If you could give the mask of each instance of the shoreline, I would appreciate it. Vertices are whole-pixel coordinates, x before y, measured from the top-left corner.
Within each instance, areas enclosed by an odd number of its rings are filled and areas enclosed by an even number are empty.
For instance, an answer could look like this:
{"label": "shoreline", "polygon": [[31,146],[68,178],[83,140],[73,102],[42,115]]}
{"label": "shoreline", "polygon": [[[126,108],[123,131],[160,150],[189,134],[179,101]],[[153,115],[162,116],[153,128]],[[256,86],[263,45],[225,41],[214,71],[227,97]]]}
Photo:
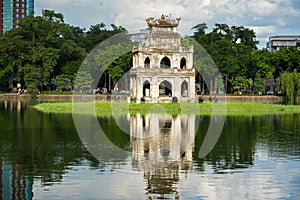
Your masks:
{"label": "shoreline", "polygon": [[[88,102],[94,101],[99,102],[107,102],[112,101],[114,100],[110,97],[112,96],[102,95],[89,95],[83,94],[85,95],[75,94],[77,95],[67,94],[69,95],[63,94],[40,94],[39,96],[38,94],[36,101],[39,102],[71,102],[74,95],[79,101]],[[243,95],[239,96],[218,96],[218,101],[223,102],[221,101],[232,102],[251,102],[258,103],[279,104],[285,104],[286,100],[286,97],[284,96],[267,95],[261,96],[246,96]],[[0,94],[0,101],[5,101],[5,100],[9,101],[20,100],[31,100],[31,96],[28,94],[23,94],[21,95],[13,93],[8,93],[6,94]],[[118,95],[121,102],[127,102],[127,96],[125,95]],[[204,102],[209,102],[209,95],[204,95]],[[199,96],[200,95],[196,95],[195,99],[198,100]],[[300,97],[298,97],[298,102],[300,102]],[[170,100],[171,102],[171,97]]]}
{"label": "shoreline", "polygon": [[[49,102],[47,103],[41,103],[34,106],[34,108],[40,111],[48,113],[88,114],[100,116],[116,114],[120,115],[129,113],[132,114],[162,113],[175,114],[182,114],[209,115],[220,115],[241,116],[245,115],[249,116],[256,115],[267,115],[296,114],[300,114],[300,106],[286,105],[246,102],[242,103],[234,102],[222,102],[216,103],[212,102],[198,103],[148,103],[142,104],[118,102],[78,102],[74,103],[70,102],[61,102],[57,103]],[[152,106],[156,105],[156,107]]]}
{"label": "shoreline", "polygon": [[[123,114],[132,113],[130,114],[138,113],[142,114],[149,113],[151,107],[151,112],[153,112],[153,105],[156,104],[164,108],[160,109],[154,109],[159,113],[163,111],[170,114],[191,114],[212,115],[210,114],[219,115],[267,115],[272,114],[276,115],[285,114],[294,114],[292,113],[300,114],[300,105],[286,105],[282,104],[286,97],[278,96],[218,96],[218,103],[208,101],[210,96],[204,96],[204,102],[202,103],[183,102],[175,103],[165,101],[156,103],[145,103],[138,104],[133,102],[129,103],[125,100],[128,97],[124,95],[116,101],[113,97],[109,102],[106,95],[76,95],[75,110],[72,101],[73,95],[55,95],[51,94],[45,95],[39,95],[38,99],[32,100],[30,95],[26,94],[19,95],[17,94],[1,95],[0,97],[0,101],[11,104],[30,105],[35,109],[43,112],[54,113],[71,113],[73,112],[83,114],[91,114],[90,110],[94,110],[94,114],[98,116],[106,115],[110,115],[113,113]],[[184,110],[180,110],[183,108],[184,106]]]}

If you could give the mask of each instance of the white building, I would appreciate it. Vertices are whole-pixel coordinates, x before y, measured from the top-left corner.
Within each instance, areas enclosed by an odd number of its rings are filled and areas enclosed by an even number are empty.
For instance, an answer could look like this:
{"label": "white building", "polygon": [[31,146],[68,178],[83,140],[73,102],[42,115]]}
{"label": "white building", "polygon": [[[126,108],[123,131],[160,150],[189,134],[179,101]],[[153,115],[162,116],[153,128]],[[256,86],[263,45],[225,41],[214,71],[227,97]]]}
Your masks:
{"label": "white building", "polygon": [[273,52],[278,50],[282,47],[288,47],[293,46],[299,48],[300,46],[300,35],[277,35],[275,36],[271,36],[269,37],[269,41],[267,43],[267,47],[269,51]]}
{"label": "white building", "polygon": [[193,55],[194,49],[192,45],[184,47],[181,44],[181,39],[180,34],[176,32],[176,28],[179,24],[180,18],[173,20],[164,15],[162,15],[160,19],[148,18],[147,23],[150,31],[146,36],[144,42],[133,48],[133,66],[130,73],[130,85],[131,99],[139,103],[142,99],[148,102],[172,101],[172,97],[177,97],[178,101],[194,101],[195,97],[195,71],[193,67]]}
{"label": "white building", "polygon": [[145,38],[149,32],[151,30],[148,28],[144,29],[141,29],[140,32],[136,33],[130,34],[130,37],[131,41],[139,43],[143,43]]}

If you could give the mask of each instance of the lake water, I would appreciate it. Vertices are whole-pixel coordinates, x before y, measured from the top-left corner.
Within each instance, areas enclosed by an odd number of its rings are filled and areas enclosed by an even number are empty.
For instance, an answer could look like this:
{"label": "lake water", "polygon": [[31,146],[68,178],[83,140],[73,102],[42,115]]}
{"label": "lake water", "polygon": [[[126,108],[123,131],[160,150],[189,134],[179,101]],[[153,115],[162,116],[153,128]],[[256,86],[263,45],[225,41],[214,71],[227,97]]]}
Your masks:
{"label": "lake water", "polygon": [[[275,115],[226,117],[224,126],[219,136],[217,127],[209,127],[219,117],[213,118],[208,116],[139,114],[103,117],[96,118],[86,115],[80,116],[80,121],[74,124],[73,116],[68,114],[48,114],[39,112],[29,106],[29,102],[0,102],[0,198],[5,199],[161,199],[294,199],[300,199],[300,115]],[[211,128],[217,132],[213,135],[208,138],[208,132]],[[203,158],[203,148],[211,148]]]}

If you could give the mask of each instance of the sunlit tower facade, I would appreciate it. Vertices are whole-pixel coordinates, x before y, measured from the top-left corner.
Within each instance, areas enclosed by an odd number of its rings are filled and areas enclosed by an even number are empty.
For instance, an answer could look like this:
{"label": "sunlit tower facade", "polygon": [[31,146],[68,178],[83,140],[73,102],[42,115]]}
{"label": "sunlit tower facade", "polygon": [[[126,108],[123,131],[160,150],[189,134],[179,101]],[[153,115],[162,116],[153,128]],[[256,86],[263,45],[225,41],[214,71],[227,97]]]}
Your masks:
{"label": "sunlit tower facade", "polygon": [[13,28],[18,28],[20,21],[28,15],[34,12],[34,0],[0,0],[0,33],[4,33],[9,30]]}

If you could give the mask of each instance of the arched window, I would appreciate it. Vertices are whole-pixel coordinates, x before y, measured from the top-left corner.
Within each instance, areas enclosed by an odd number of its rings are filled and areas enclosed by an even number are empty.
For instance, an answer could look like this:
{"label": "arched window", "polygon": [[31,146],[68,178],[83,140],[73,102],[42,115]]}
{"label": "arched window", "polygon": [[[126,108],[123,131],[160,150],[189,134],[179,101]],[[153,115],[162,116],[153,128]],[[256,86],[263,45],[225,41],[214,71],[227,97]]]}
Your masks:
{"label": "arched window", "polygon": [[184,58],[182,58],[180,62],[180,69],[186,69],[186,59]]}
{"label": "arched window", "polygon": [[168,69],[171,68],[171,62],[169,58],[168,57],[164,57],[161,61],[160,64],[160,68],[164,69]]}
{"label": "arched window", "polygon": [[188,97],[188,85],[187,81],[183,81],[181,85],[181,96],[184,97]]}
{"label": "arched window", "polygon": [[143,85],[143,96],[146,97],[150,97],[150,82],[147,80],[146,80]]}
{"label": "arched window", "polygon": [[144,68],[150,69],[148,68],[150,68],[150,61],[149,57],[147,57],[144,62]]}
{"label": "arched window", "polygon": [[161,82],[161,84],[159,86],[159,95],[162,96],[167,96],[171,97],[172,95],[172,84],[169,82],[165,80],[166,81]]}

